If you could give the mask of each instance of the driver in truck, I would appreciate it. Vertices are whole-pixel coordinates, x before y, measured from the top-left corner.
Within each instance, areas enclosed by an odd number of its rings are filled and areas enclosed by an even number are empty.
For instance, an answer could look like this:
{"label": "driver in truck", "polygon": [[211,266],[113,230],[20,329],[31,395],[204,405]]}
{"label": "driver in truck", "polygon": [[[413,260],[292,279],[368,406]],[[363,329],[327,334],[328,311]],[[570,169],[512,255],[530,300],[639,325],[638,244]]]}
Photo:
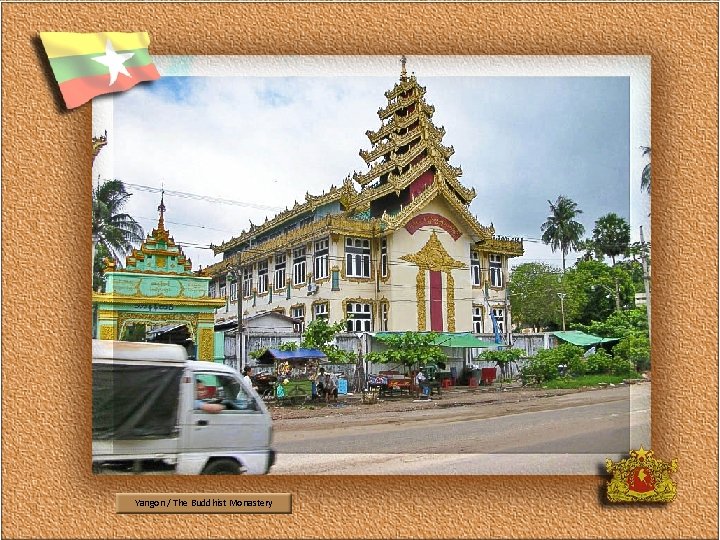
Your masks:
{"label": "driver in truck", "polygon": [[227,408],[222,404],[213,402],[210,398],[208,389],[202,381],[198,380],[196,382],[196,392],[195,409],[210,413],[219,413]]}

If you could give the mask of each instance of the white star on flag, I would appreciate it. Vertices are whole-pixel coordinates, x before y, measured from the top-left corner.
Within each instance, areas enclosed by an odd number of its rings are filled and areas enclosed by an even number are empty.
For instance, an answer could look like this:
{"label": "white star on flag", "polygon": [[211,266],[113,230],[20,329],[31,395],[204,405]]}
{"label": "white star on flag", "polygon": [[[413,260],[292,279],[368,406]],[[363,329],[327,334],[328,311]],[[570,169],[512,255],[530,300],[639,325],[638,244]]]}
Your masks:
{"label": "white star on flag", "polygon": [[93,60],[102,64],[108,67],[110,74],[110,79],[109,86],[112,86],[116,80],[119,73],[121,73],[129,77],[132,77],[127,70],[123,63],[127,62],[135,53],[122,53],[118,54],[113,48],[111,41],[106,40],[105,55],[91,58]]}

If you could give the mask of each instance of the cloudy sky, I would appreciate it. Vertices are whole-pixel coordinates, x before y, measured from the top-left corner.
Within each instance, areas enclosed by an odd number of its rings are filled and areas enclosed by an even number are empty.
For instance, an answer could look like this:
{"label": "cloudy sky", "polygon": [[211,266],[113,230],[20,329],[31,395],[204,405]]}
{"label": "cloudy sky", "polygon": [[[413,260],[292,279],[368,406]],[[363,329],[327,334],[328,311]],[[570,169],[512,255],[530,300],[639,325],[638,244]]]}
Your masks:
{"label": "cloudy sky", "polygon": [[[122,179],[133,194],[127,209],[148,233],[157,222],[158,188],[165,187],[166,225],[197,268],[220,260],[208,247],[236,236],[252,222],[259,223],[304,197],[306,192],[317,195],[332,184],[339,185],[347,175],[368,170],[358,151],[372,148],[364,132],[379,129],[378,108],[388,105],[384,93],[399,79],[399,59],[392,57],[321,59],[310,57],[223,60],[219,65],[196,58],[156,57],[162,79],[139,85],[128,92],[94,100],[93,134],[108,130],[109,143],[96,160],[93,177]],[[631,222],[635,241],[642,224],[648,237],[648,196],[639,192],[640,172],[645,163],[640,146],[649,144],[649,97],[646,86],[649,73],[642,57],[589,58],[582,62],[546,57],[528,58],[526,63],[489,57],[477,58],[409,57],[407,67],[427,89],[426,101],[435,106],[434,123],[447,129],[443,143],[456,149],[450,163],[463,169],[462,183],[478,192],[470,208],[482,224],[494,224],[497,235],[524,237],[526,254],[512,263],[539,261],[561,266],[561,257],[539,241],[551,201],[564,194],[578,203],[587,235],[591,235],[596,218],[613,211]]]}

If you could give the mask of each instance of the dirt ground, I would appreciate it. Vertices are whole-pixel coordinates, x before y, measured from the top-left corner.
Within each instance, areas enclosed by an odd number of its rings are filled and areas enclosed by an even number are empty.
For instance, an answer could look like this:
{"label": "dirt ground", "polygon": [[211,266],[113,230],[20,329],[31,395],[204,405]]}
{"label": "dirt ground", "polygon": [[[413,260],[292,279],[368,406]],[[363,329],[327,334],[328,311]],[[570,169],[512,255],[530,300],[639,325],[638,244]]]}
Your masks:
{"label": "dirt ground", "polygon": [[411,411],[434,410],[482,404],[514,404],[526,402],[536,402],[548,397],[602,390],[602,387],[588,387],[580,389],[532,389],[519,386],[520,385],[502,385],[474,388],[458,386],[442,390],[439,396],[434,394],[430,400],[421,400],[407,394],[381,398],[375,404],[362,404],[360,394],[339,395],[337,403],[325,403],[321,401],[309,401],[301,405],[281,405],[273,402],[267,403],[277,427],[293,422],[286,421],[315,418],[348,417],[358,415],[371,416],[390,413],[401,413]]}

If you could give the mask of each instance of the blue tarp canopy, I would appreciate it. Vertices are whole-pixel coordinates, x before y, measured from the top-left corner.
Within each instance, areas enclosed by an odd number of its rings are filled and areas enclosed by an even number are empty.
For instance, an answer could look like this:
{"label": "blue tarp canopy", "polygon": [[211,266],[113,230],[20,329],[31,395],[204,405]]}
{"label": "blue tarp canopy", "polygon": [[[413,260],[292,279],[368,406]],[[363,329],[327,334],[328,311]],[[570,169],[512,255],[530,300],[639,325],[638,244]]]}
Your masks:
{"label": "blue tarp canopy", "polygon": [[317,349],[305,349],[301,348],[293,351],[284,351],[277,349],[268,349],[263,355],[258,358],[258,363],[267,364],[271,364],[277,361],[292,361],[315,360],[322,360],[327,358],[323,352]]}

